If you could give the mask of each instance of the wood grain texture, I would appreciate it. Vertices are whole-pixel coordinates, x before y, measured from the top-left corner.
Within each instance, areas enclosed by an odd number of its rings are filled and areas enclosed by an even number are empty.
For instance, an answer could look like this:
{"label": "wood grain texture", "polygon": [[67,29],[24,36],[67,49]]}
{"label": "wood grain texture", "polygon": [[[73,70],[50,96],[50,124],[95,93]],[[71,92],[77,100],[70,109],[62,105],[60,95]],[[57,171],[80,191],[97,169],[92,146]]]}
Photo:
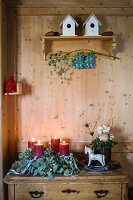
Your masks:
{"label": "wood grain texture", "polygon": [[8,140],[7,121],[7,102],[6,102],[4,97],[3,94],[4,83],[7,71],[7,9],[6,4],[2,1],[0,1],[0,199],[2,200],[7,197],[7,191],[3,183],[3,178],[6,173],[8,169]]}
{"label": "wood grain texture", "polygon": [[[49,36],[41,36],[42,49],[43,57],[44,60],[47,60],[49,54],[58,52],[60,49],[64,52],[69,52],[70,50],[70,45],[71,47],[71,51],[74,51],[78,49],[88,49],[93,50],[97,52],[109,55],[113,55],[113,49],[114,49],[112,45],[116,44],[116,40],[117,36],[75,36],[53,36],[55,37]],[[106,57],[102,55],[97,55],[97,57],[104,57],[109,59],[113,57]],[[70,55],[73,56],[78,53],[76,52],[72,54]]]}
{"label": "wood grain texture", "polygon": [[[98,124],[108,124],[113,127],[112,132],[115,136],[115,139],[121,142],[132,142],[132,108],[132,89],[131,84],[132,78],[131,74],[132,70],[131,64],[132,60],[132,46],[130,45],[132,42],[132,29],[129,25],[133,20],[132,16],[127,19],[126,17],[105,17],[104,20],[115,33],[122,34],[116,43],[118,43],[117,54],[121,59],[114,61],[106,59],[96,59],[96,69],[92,70],[74,70],[70,71],[70,79],[68,80],[61,85],[59,77],[55,74],[52,78],[49,73],[50,69],[47,65],[47,62],[43,62],[41,59],[41,47],[39,39],[41,35],[52,29],[55,30],[60,31],[58,25],[62,18],[63,17],[17,17],[17,47],[17,68],[18,74],[20,74],[24,84],[24,96],[18,98],[18,110],[16,114],[18,121],[17,130],[19,134],[18,140],[25,142],[32,137],[37,137],[44,141],[49,140],[51,136],[57,135],[63,138],[67,137],[71,139],[71,142],[89,142],[91,139],[86,128],[83,126],[87,122],[93,122],[99,118]],[[128,26],[128,36],[126,31]],[[127,57],[127,53],[128,51],[128,60]],[[102,28],[102,30],[108,30]]]}
{"label": "wood grain texture", "polygon": [[[25,200],[29,200],[33,199],[32,197],[29,193],[29,192],[34,191],[44,192],[44,193],[39,199],[39,200],[43,200],[46,199],[46,187],[44,183],[44,185],[42,184],[31,184],[33,185],[29,184],[26,184],[22,186],[23,185],[19,184],[21,185],[17,184],[15,186],[15,200],[23,200],[21,199]],[[39,195],[34,195],[33,197],[39,197]]]}
{"label": "wood grain texture", "polygon": [[[8,74],[17,73],[17,78],[21,79],[23,83],[23,87],[24,95],[16,98],[12,97],[8,103],[10,114],[8,117],[9,148],[11,162],[15,159],[15,153],[27,145],[27,141],[33,137],[40,139],[45,142],[49,141],[51,137],[55,135],[60,137],[61,139],[66,138],[70,140],[71,144],[71,150],[78,151],[82,149],[84,144],[88,144],[91,140],[87,130],[83,125],[87,122],[92,122],[92,126],[98,118],[98,125],[106,124],[112,126],[112,132],[121,145],[116,146],[114,156],[121,161],[124,166],[128,168],[129,173],[133,177],[132,169],[133,165],[132,159],[133,127],[132,129],[133,108],[133,101],[132,76],[133,70],[132,66],[133,56],[133,28],[131,25],[133,21],[132,1],[127,1],[107,2],[103,1],[101,6],[100,2],[94,1],[89,11],[90,1],[82,1],[83,9],[80,1],[65,2],[70,6],[63,6],[61,2],[56,2],[58,6],[55,7],[55,2],[49,1],[46,6],[44,1],[33,2],[31,9],[31,1],[17,1],[17,7],[12,0],[12,6],[17,8],[9,8],[8,39],[8,47],[9,51],[8,66]],[[116,55],[122,59],[114,61],[102,58],[97,58],[96,63],[96,69],[92,70],[70,70],[68,80],[62,85],[59,78],[56,74],[52,77],[49,75],[50,67],[41,58],[42,54],[40,40],[40,36],[51,30],[55,31],[62,32],[58,26],[68,12],[74,14],[74,18],[79,22],[80,26],[77,31],[79,35],[83,35],[85,31],[81,28],[83,23],[91,12],[95,13],[103,24],[100,29],[100,32],[111,31],[118,35]],[[70,42],[67,47],[71,49]],[[126,161],[129,164],[126,166]],[[95,6],[97,2],[97,9]]]}
{"label": "wood grain texture", "polygon": [[72,5],[77,5],[75,6],[79,5],[83,6],[86,5],[96,7],[96,6],[99,7],[109,7],[107,8],[114,7],[132,7],[133,5],[133,4],[132,0],[122,0],[114,1],[104,0],[100,1],[96,0],[90,1],[92,0],[78,0],[74,1],[76,0],[71,0],[65,1],[65,2],[60,0],[56,0],[56,2],[55,4],[55,0],[48,0],[50,1],[42,0],[8,0],[9,5],[25,5],[23,6],[28,5],[46,5],[44,4],[52,5],[52,4],[69,6]]}
{"label": "wood grain texture", "polygon": [[69,13],[71,13],[75,18],[75,15],[88,15],[92,13],[92,12],[99,16],[106,16],[104,15],[111,16],[124,16],[124,15],[128,16],[132,16],[133,14],[133,7],[114,8],[110,8],[100,7],[101,8],[86,6],[79,6],[75,5],[70,7],[57,5],[42,5],[42,7],[37,7],[33,5],[32,4],[32,8],[31,6],[27,7],[20,6],[15,8],[10,8],[15,15],[20,16],[39,16],[56,15],[66,15]]}
{"label": "wood grain texture", "polygon": [[49,184],[55,183],[59,184],[66,183],[70,183],[70,179],[71,180],[76,183],[78,183],[82,180],[85,183],[89,182],[94,183],[115,183],[128,183],[130,180],[126,171],[122,169],[117,169],[119,170],[115,170],[104,172],[99,173],[84,171],[79,173],[78,176],[65,176],[59,175],[57,176],[53,179],[49,179],[46,177],[42,178],[38,176],[32,177],[34,176],[21,176],[12,174],[6,175],[4,179],[4,183],[9,184],[18,184],[18,185],[22,183],[24,184],[28,184],[30,185],[32,183],[36,185],[36,183],[40,184],[44,183]]}
{"label": "wood grain texture", "polygon": [[[2,63],[2,4],[1,0],[0,1],[0,71],[1,73]],[[3,164],[2,160],[3,156],[2,154],[3,152],[1,147],[0,149],[0,159],[1,157],[0,162],[0,181],[1,179],[0,184],[1,191],[0,194],[0,198],[4,199],[3,198],[3,193],[2,188],[3,190],[3,184],[2,180],[3,176]],[[2,114],[0,111],[0,130],[2,130],[2,125],[1,120],[2,120],[1,118]],[[0,143],[2,147],[2,134],[0,134]],[[0,105],[2,104],[1,99],[1,94],[0,97]],[[0,83],[0,90],[2,90],[1,85]],[[1,75],[0,77],[0,82],[1,80]]]}
{"label": "wood grain texture", "polygon": [[[108,198],[112,200],[112,199],[116,199],[120,200],[121,198],[121,185],[119,184],[110,184],[106,183],[101,184],[85,183],[87,184],[77,183],[70,183],[68,184],[51,184],[47,185],[47,187],[46,191],[47,191],[46,195],[47,199],[50,199],[57,200],[57,195],[59,198],[60,199],[72,199],[70,200],[76,199],[80,200],[82,199],[84,200],[90,198],[97,199],[97,197],[95,193],[93,192],[96,190],[108,190],[109,192],[105,198],[102,199],[108,199]],[[66,189],[68,188],[72,190],[76,190],[78,192],[72,194],[62,193],[61,191]]]}
{"label": "wood grain texture", "polygon": [[128,195],[127,184],[122,184],[122,200],[128,200]]}
{"label": "wood grain texture", "polygon": [[[17,58],[16,53],[17,55],[16,37],[16,17],[13,12],[8,10],[8,36],[7,34],[8,42],[8,64],[7,77],[12,76],[10,75],[14,76],[15,80],[17,81],[16,74],[16,62]],[[9,146],[10,157],[9,158],[9,167],[11,167],[12,161],[16,159],[17,143],[16,127],[17,119],[16,121],[17,97],[15,96],[11,96],[13,97],[9,98],[8,105],[8,113],[11,113],[7,115],[8,131],[8,140],[10,145]]]}
{"label": "wood grain texture", "polygon": [[10,184],[9,186],[8,184],[8,200],[15,200],[15,185],[14,184]]}
{"label": "wood grain texture", "polygon": [[[75,176],[58,176],[51,180],[45,177],[46,178],[27,176],[28,177],[12,175],[8,175],[4,178],[4,182],[7,184],[14,186],[15,184],[15,200],[31,200],[32,198],[29,192],[37,191],[40,192],[40,191],[44,193],[40,198],[41,199],[54,200],[61,199],[86,200],[89,198],[98,199],[98,198],[94,191],[97,190],[107,190],[108,192],[106,196],[102,198],[106,200],[109,199],[114,200],[118,200],[122,199],[122,192],[123,194],[123,200],[127,200],[125,195],[127,191],[126,192],[127,188],[125,187],[129,181],[128,176],[127,178],[127,173],[122,170],[117,170],[115,171],[111,171],[99,173],[85,172],[81,172]],[[75,192],[68,193],[64,193],[63,191],[68,189]],[[123,192],[122,190],[122,185],[124,190]],[[34,195],[34,197],[37,196],[38,195]]]}

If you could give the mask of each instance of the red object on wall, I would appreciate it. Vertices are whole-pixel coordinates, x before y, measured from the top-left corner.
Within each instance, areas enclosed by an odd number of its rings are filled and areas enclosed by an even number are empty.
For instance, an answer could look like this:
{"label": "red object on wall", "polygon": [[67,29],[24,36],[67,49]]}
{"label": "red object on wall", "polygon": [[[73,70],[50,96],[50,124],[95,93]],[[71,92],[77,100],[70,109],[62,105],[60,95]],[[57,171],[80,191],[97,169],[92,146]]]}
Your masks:
{"label": "red object on wall", "polygon": [[13,76],[10,76],[7,80],[5,84],[5,90],[7,94],[7,99],[9,99],[9,93],[16,92],[17,90],[16,81],[15,81]]}
{"label": "red object on wall", "polygon": [[64,143],[60,143],[60,155],[69,156],[69,143],[65,143],[65,141],[62,142]]}

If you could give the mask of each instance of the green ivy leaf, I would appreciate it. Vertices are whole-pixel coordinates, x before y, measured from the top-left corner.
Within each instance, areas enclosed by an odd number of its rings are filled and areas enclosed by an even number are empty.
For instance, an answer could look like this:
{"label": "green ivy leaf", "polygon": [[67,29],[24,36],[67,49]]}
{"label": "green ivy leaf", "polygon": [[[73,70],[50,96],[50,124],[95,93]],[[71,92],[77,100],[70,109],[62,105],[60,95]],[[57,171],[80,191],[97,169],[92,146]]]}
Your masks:
{"label": "green ivy leaf", "polygon": [[51,172],[47,172],[48,178],[49,179],[53,179],[54,177],[54,176]]}
{"label": "green ivy leaf", "polygon": [[27,150],[31,153],[32,152],[32,148],[30,148]]}
{"label": "green ivy leaf", "polygon": [[38,162],[34,162],[32,165],[36,168],[40,167],[39,166],[39,163]]}
{"label": "green ivy leaf", "polygon": [[58,174],[62,174],[64,170],[65,169],[61,168],[57,171]]}
{"label": "green ivy leaf", "polygon": [[38,169],[35,169],[33,175],[34,176],[36,176],[38,173]]}
{"label": "green ivy leaf", "polygon": [[68,169],[67,169],[64,171],[64,175],[69,175],[70,174]]}
{"label": "green ivy leaf", "polygon": [[44,168],[43,166],[39,166],[38,168],[38,172],[41,173]]}
{"label": "green ivy leaf", "polygon": [[59,165],[55,164],[53,166],[53,172],[56,172],[58,168],[58,166]]}
{"label": "green ivy leaf", "polygon": [[24,157],[23,153],[20,153],[19,155],[19,159],[25,158]]}
{"label": "green ivy leaf", "polygon": [[[45,148],[44,153],[44,155],[40,158],[36,160],[33,161],[25,173],[26,175],[30,175],[31,174],[34,176],[38,175],[42,177],[46,176],[50,179],[55,177],[55,174],[60,174],[65,173],[63,174],[68,174],[76,172],[78,168],[77,167],[76,161],[73,156],[73,154],[70,154],[68,158],[68,156],[60,156],[60,153],[54,154],[51,148]],[[19,156],[21,159],[17,161],[15,161],[13,165],[19,173],[23,171],[34,157],[34,153],[29,151],[31,150],[29,149],[24,152],[25,153],[20,153]]]}

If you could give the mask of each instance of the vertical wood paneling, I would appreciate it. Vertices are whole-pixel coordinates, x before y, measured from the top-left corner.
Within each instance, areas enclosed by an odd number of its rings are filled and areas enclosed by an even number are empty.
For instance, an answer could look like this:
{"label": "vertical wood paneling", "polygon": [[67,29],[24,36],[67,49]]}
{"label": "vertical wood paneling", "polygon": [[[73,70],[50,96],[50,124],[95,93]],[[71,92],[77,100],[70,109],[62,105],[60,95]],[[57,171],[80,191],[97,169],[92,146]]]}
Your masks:
{"label": "vertical wood paneling", "polygon": [[[8,47],[9,51],[8,64],[8,75],[17,72],[17,78],[23,82],[23,96],[11,97],[8,103],[8,107],[10,111],[8,118],[10,160],[14,160],[18,141],[21,147],[21,142],[25,143],[32,137],[46,141],[50,140],[50,137],[55,135],[64,138],[69,138],[71,142],[90,142],[91,139],[84,125],[87,122],[92,122],[92,126],[97,119],[98,121],[98,125],[106,124],[112,127],[112,132],[117,140],[121,142],[133,142],[133,129],[132,125],[133,113],[133,89],[132,85],[133,79],[133,68],[132,64],[133,60],[133,28],[131,25],[133,22],[133,16],[101,16],[102,12],[101,11],[100,18],[103,24],[100,30],[101,32],[111,30],[118,35],[116,55],[122,59],[120,60],[112,60],[101,58],[97,58],[96,63],[96,69],[92,70],[78,70],[72,69],[69,73],[69,79],[62,84],[57,74],[51,77],[49,72],[50,68],[45,61],[42,61],[41,56],[42,56],[40,40],[40,36],[51,30],[61,32],[59,25],[65,15],[47,16],[35,15],[36,8],[30,10],[31,15],[26,16],[27,9],[23,7],[23,11],[18,9],[18,13],[22,16],[15,16],[11,13],[9,16],[8,33]],[[132,153],[128,154],[119,153],[113,155],[113,159],[120,160],[122,164],[129,172],[131,176],[133,176],[132,171],[133,164],[132,159]],[[85,21],[87,15],[81,16],[74,14],[79,19],[81,24]],[[80,33],[84,34],[84,30],[80,30]],[[99,8],[96,12],[100,13]],[[23,15],[25,9],[25,17]],[[36,13],[40,13],[38,9]]]}
{"label": "vertical wood paneling", "polygon": [[[52,78],[49,73],[50,70],[46,62],[41,60],[41,49],[39,37],[43,34],[50,30],[54,30],[61,31],[58,26],[62,18],[61,16],[51,17],[34,16],[30,17],[17,17],[18,43],[17,65],[18,71],[24,81],[25,85],[24,90],[25,95],[18,98],[18,114],[17,112],[18,125],[17,129],[20,140],[27,141],[32,136],[36,136],[43,140],[48,139],[53,135],[58,135],[62,137],[70,137],[73,142],[90,140],[84,127],[84,122],[94,122],[100,116],[98,125],[105,124],[110,124],[114,129],[114,133],[119,141],[132,141],[132,113],[131,109],[132,105],[132,94],[133,94],[131,85],[132,79],[132,52],[132,35],[133,29],[130,25],[133,19],[132,17],[103,17],[103,24],[106,23],[108,28],[104,27],[103,31],[112,29],[115,33],[120,34],[118,41],[118,49],[117,55],[123,59],[114,61],[102,58],[97,58],[96,63],[96,69],[92,70],[72,70],[73,73],[69,80],[62,85],[56,74]],[[85,17],[80,19],[84,22]]]}
{"label": "vertical wood paneling", "polygon": [[[0,73],[1,75],[2,61],[2,59],[1,61],[2,57],[2,4],[1,0],[0,1]],[[1,157],[0,162],[0,179],[1,181],[3,176],[3,162],[2,158],[3,158],[2,152],[3,154],[2,149],[2,135],[0,135],[0,142],[1,146],[0,151],[0,159]],[[1,120],[2,112],[0,112],[0,130],[2,130],[2,124]],[[3,185],[2,181],[1,182],[0,180],[0,187],[0,188],[2,192],[3,186]],[[3,192],[0,193],[0,197],[3,198]],[[0,94],[0,106],[2,106],[1,104],[1,100],[2,98]],[[0,85],[0,91],[1,89],[1,83]],[[1,81],[1,76],[0,78],[0,83]]]}
{"label": "vertical wood paneling", "polygon": [[[7,78],[10,76],[14,76],[17,82],[17,71],[16,67],[17,51],[16,41],[17,37],[16,33],[17,29],[16,24],[16,17],[12,11],[8,10],[8,32],[7,36],[8,40],[8,69]],[[16,159],[17,143],[18,136],[17,135],[17,120],[16,116],[17,110],[16,112],[17,106],[17,97],[15,96],[10,96],[9,100],[8,101],[8,114],[7,118],[8,128],[8,132],[9,148],[10,155],[9,160],[9,164],[10,168],[13,160],[14,161]]]}
{"label": "vertical wood paneling", "polygon": [[7,171],[8,167],[8,142],[7,125],[7,102],[6,102],[4,97],[3,94],[4,83],[7,71],[7,8],[5,4],[1,1],[0,2],[0,199],[2,200],[7,197],[7,192],[4,187],[3,180],[3,178]]}

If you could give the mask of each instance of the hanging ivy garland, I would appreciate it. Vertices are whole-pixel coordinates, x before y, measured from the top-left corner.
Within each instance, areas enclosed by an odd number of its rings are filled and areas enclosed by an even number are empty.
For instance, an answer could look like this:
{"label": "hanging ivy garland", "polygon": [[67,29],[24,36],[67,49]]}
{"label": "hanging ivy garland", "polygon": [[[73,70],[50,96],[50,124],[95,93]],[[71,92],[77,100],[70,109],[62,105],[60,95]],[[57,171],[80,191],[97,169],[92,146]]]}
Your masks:
{"label": "hanging ivy garland", "polygon": [[[96,55],[102,55],[106,57],[109,57],[115,59],[119,59],[118,57],[111,55],[98,52],[92,50],[84,49],[81,49],[77,50],[68,52],[58,51],[58,52],[53,54],[49,54],[48,61],[48,65],[54,67],[54,69],[50,71],[51,75],[52,76],[54,72],[57,72],[59,74],[61,81],[62,84],[65,79],[66,81],[66,74],[70,67],[73,67],[79,69],[83,69],[87,68],[91,69],[95,68]],[[75,53],[77,54],[73,55]],[[79,52],[77,53],[75,52]]]}

